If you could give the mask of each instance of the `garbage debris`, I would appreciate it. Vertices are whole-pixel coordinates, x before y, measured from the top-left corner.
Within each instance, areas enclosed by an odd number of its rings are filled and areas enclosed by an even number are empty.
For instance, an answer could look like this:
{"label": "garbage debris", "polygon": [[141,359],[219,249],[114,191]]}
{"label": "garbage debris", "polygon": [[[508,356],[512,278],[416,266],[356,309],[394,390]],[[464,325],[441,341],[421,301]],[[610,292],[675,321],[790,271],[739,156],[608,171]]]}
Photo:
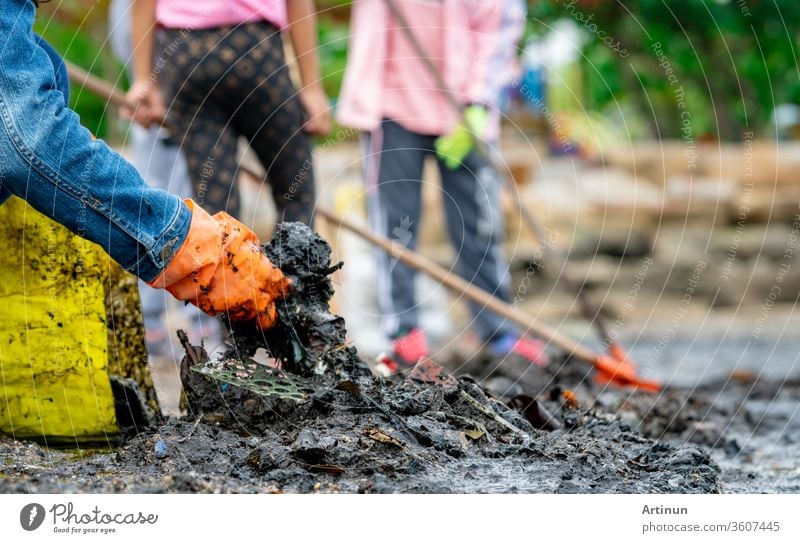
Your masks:
{"label": "garbage debris", "polygon": [[302,223],[283,223],[278,225],[272,239],[264,248],[266,256],[292,280],[293,288],[292,295],[276,304],[279,317],[277,325],[265,332],[255,327],[248,328],[241,325],[231,325],[234,347],[222,356],[250,357],[262,346],[279,362],[285,371],[305,377],[331,372],[344,378],[370,375],[368,367],[361,362],[354,347],[347,344],[344,319],[329,312],[329,302],[333,294],[330,275],[341,267],[343,263],[331,264],[331,249],[328,243]]}

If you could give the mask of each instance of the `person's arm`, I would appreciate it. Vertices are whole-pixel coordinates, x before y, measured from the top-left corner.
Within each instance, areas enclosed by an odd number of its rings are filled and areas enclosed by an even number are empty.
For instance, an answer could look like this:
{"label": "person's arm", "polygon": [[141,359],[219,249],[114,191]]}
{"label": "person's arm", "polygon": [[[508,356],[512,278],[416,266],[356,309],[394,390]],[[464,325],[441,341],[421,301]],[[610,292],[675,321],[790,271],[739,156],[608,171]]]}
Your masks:
{"label": "person's arm", "polygon": [[302,87],[300,91],[300,99],[309,117],[305,127],[306,131],[315,135],[324,135],[330,131],[332,122],[329,102],[322,85],[319,58],[317,47],[316,9],[312,0],[287,0],[287,13],[289,25],[289,33],[293,49],[296,56],[299,69]]}
{"label": "person's arm", "polygon": [[0,185],[0,199],[14,193],[46,216],[60,223],[77,235],[96,243],[124,268],[157,287],[166,289],[178,299],[192,303],[209,314],[227,313],[231,321],[253,322],[262,329],[273,325],[277,318],[276,301],[287,295],[290,283],[263,252],[254,232],[225,213],[211,216],[200,208],[162,190],[151,188],[142,179],[132,165],[81,126],[77,114],[69,108],[57,85],[63,78],[65,69],[52,50],[43,48],[32,31],[35,12],[31,0],[2,0],[6,3],[0,11],[0,33],[11,46],[0,48]]}
{"label": "person's arm", "polygon": [[155,46],[156,8],[156,0],[131,0],[131,33],[133,56],[133,81],[127,96],[130,103],[137,106],[131,111],[125,111],[125,114],[141,125],[147,127],[159,121],[164,115],[165,109],[160,89],[157,82],[153,67]]}
{"label": "person's arm", "polygon": [[64,68],[40,43],[32,31],[35,13],[33,5],[29,0],[5,0],[0,15],[0,33],[10,46],[0,48],[0,154],[3,158],[0,179],[4,192],[22,197],[34,208],[62,224],[75,233],[98,244],[126,269],[148,281],[160,273],[185,236],[191,216],[189,209],[179,198],[147,186],[135,169],[101,140],[95,140],[66,102],[66,95],[56,87]]}

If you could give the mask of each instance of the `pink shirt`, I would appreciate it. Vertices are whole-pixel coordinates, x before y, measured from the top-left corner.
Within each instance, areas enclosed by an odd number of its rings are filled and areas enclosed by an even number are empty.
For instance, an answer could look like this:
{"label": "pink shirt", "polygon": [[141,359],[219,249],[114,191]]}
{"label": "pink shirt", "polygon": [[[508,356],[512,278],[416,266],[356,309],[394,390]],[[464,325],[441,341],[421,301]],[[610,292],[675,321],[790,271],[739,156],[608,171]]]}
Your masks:
{"label": "pink shirt", "polygon": [[[458,116],[442,92],[438,91],[435,80],[401,28],[393,21],[389,24],[385,35],[387,52],[385,62],[384,89],[382,93],[383,115],[397,122],[412,132],[429,135],[438,135],[447,131],[458,123]],[[444,28],[446,24],[443,2],[436,0],[402,0],[396,3],[408,21],[414,21],[412,31],[426,53],[441,74],[445,64]]]}
{"label": "pink shirt", "polygon": [[286,0],[157,0],[156,16],[158,23],[167,28],[180,29],[200,29],[262,21],[267,21],[282,29],[287,27]]}
{"label": "pink shirt", "polygon": [[[433,80],[390,14],[385,0],[353,0],[347,67],[338,103],[337,118],[342,125],[369,131],[377,130],[383,117],[390,117],[412,131],[429,135],[440,135],[451,131],[458,121],[457,116],[435,85]],[[469,0],[397,0],[401,9],[450,89],[456,94],[456,99],[463,104],[474,102],[491,104],[487,84],[489,59],[496,53],[503,1]]]}

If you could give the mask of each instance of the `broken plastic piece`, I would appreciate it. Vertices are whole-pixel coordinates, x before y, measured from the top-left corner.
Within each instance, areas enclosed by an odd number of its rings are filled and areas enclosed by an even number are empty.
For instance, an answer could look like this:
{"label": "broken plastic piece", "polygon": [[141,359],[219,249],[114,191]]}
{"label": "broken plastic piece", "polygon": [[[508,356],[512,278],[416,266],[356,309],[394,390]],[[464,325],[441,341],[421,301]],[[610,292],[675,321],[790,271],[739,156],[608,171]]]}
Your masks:
{"label": "broken plastic piece", "polygon": [[192,370],[210,378],[246,389],[262,396],[271,396],[302,403],[308,401],[310,397],[316,390],[310,381],[301,377],[288,374],[283,371],[265,366],[251,360],[245,361],[229,358],[230,359],[212,360],[197,364],[191,367]]}

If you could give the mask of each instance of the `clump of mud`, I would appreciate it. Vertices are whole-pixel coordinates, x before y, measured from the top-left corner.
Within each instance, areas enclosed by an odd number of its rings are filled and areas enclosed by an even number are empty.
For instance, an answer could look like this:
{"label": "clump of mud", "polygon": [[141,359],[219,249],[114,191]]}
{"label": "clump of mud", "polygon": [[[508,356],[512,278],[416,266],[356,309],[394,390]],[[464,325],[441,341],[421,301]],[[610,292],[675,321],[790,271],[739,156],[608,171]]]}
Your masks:
{"label": "clump of mud", "polygon": [[341,267],[342,263],[332,265],[330,245],[302,223],[283,223],[278,225],[272,239],[264,248],[265,255],[293,281],[292,295],[277,302],[278,321],[275,327],[265,332],[254,328],[234,324],[229,326],[235,346],[223,356],[230,357],[251,357],[261,346],[289,372],[306,377],[331,373],[341,377],[350,378],[368,375],[370,370],[361,362],[355,349],[346,342],[347,333],[343,318],[329,313],[329,303],[333,293],[330,275]]}

